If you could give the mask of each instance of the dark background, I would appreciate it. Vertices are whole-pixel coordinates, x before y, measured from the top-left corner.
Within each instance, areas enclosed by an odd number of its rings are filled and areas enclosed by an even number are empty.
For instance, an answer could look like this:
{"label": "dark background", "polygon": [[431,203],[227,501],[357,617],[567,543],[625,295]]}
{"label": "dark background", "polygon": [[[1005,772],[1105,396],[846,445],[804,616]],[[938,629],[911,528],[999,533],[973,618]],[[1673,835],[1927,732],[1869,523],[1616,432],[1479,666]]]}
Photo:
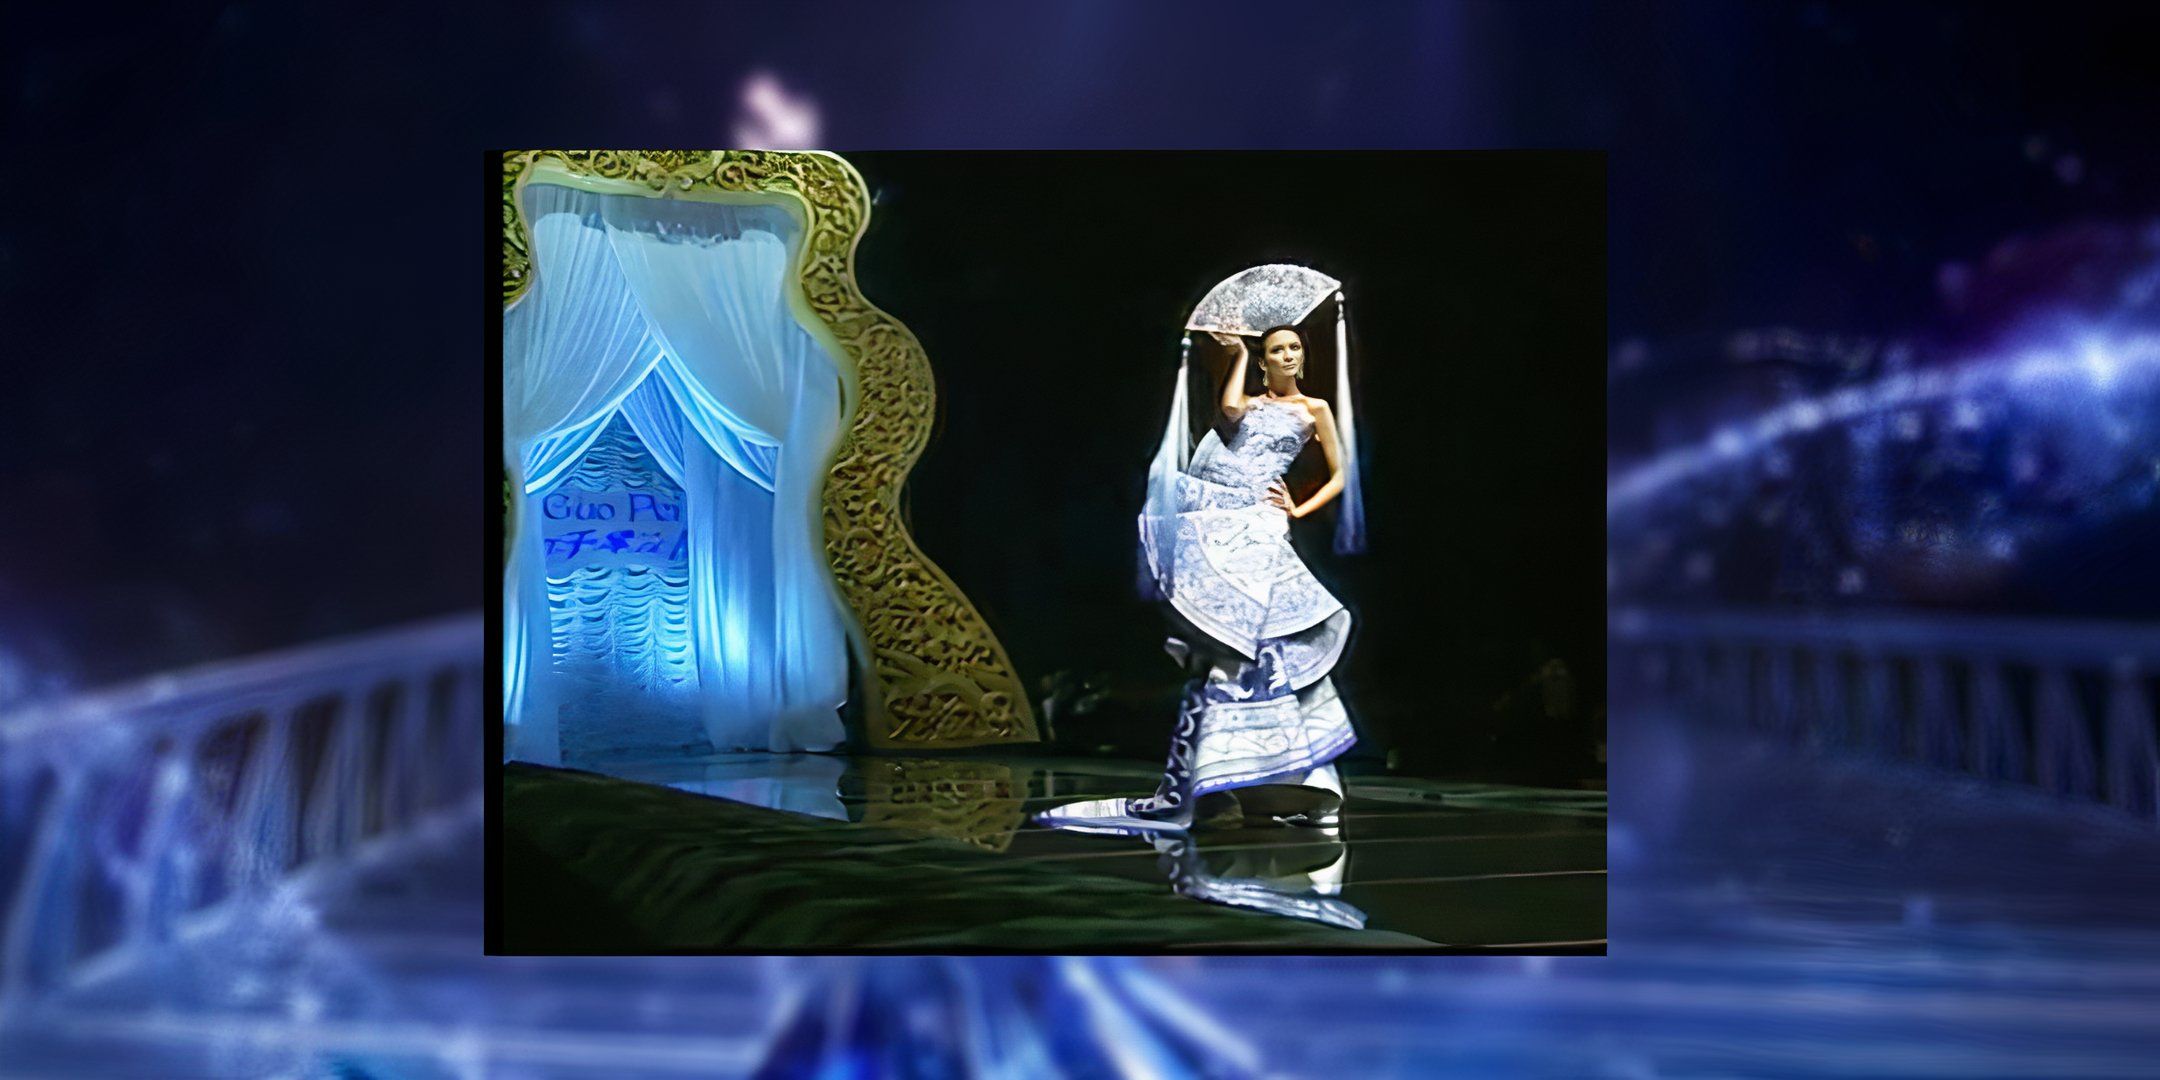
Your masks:
{"label": "dark background", "polygon": [[[0,518],[0,665],[35,673],[34,685],[0,686],[7,702],[479,606],[484,594],[481,422],[486,324],[476,306],[470,155],[483,146],[732,146],[746,76],[770,70],[818,107],[817,144],[841,147],[1576,147],[1610,152],[1610,349],[1646,362],[1614,374],[1610,447],[1618,463],[1703,436],[1763,372],[1721,355],[1727,334],[1770,325],[1834,335],[1932,334],[1984,342],[2057,290],[2058,273],[1962,307],[1945,302],[1945,273],[2067,229],[2113,228],[2151,213],[2160,168],[2152,6],[1823,3],[1437,3],[1170,5],[1082,0],[843,6],[668,4],[372,5],[364,12],[247,0],[195,0],[118,16],[93,6],[11,5],[0,13],[0,124],[16,167],[0,172],[0,320],[10,332],[0,445],[8,509]],[[2125,604],[2068,556],[2035,568],[2014,609],[2037,614]],[[1373,423],[1374,453],[1400,436]]]}
{"label": "dark background", "polygon": [[[1333,506],[1294,524],[1295,546],[1355,615],[1357,631],[1337,677],[1361,733],[1358,754],[1422,772],[1602,777],[1590,738],[1603,675],[1604,167],[1595,152],[1385,154],[849,153],[876,199],[857,265],[864,294],[912,328],[929,354],[939,390],[938,426],[907,487],[911,526],[920,543],[983,611],[1036,696],[1098,697],[1085,715],[1058,716],[1054,733],[1063,747],[1159,754],[1181,676],[1160,648],[1167,628],[1157,606],[1134,592],[1135,517],[1167,411],[1185,316],[1212,285],[1242,268],[1275,261],[1312,265],[1345,283],[1370,548],[1360,557],[1332,554]],[[1548,723],[1530,695],[1499,701],[1556,657],[1584,689],[1570,719]],[[1307,392],[1335,400],[1332,303],[1308,318]],[[1326,476],[1311,446],[1291,477],[1302,498]],[[1228,360],[1201,334],[1194,367]],[[1213,401],[1221,381],[1195,378],[1195,402]]]}

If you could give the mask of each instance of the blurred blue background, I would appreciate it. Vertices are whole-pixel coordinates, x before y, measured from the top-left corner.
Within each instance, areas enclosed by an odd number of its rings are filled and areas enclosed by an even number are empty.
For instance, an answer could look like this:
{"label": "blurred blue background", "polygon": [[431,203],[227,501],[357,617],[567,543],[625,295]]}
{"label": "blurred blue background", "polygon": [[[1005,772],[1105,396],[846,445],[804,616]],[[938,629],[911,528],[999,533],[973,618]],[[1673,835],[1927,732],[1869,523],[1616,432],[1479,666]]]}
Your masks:
{"label": "blurred blue background", "polygon": [[[2147,1075],[2160,1040],[2146,1015],[2160,976],[2153,754],[2160,527],[2160,198],[2152,12],[2126,6],[1595,4],[1146,5],[1080,3],[817,6],[545,4],[360,13],[253,3],[169,5],[138,15],[27,5],[6,12],[0,294],[9,328],[0,578],[0,893],[7,901],[0,1073],[359,1075],[746,1074],[798,999],[828,1000],[880,961],[480,959],[475,761],[456,767],[462,718],[475,717],[473,624],[417,621],[479,607],[486,457],[478,452],[490,252],[474,238],[484,147],[535,145],[927,147],[1604,147],[1610,154],[1608,597],[1612,609],[1610,958],[1202,959],[982,968],[986,981],[1080,983],[1079,997],[1006,995],[1043,1032],[1197,1008],[1253,1069],[1296,1075]],[[933,1047],[975,1019],[858,1029]],[[315,651],[174,677],[177,668],[336,638]],[[227,892],[252,899],[226,921],[180,919]]]}

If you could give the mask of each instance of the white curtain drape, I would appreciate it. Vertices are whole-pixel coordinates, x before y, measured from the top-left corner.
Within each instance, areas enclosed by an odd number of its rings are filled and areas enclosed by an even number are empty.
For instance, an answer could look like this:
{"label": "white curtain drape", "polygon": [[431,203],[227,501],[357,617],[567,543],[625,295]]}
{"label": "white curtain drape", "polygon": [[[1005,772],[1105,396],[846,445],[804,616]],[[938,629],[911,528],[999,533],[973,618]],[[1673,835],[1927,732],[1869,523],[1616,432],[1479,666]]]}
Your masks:
{"label": "white curtain drape", "polygon": [[655,379],[671,398],[680,417],[733,468],[769,491],[773,489],[777,471],[777,447],[758,441],[766,436],[753,430],[748,436],[727,424],[716,400],[697,383],[684,376],[679,365],[671,358],[655,368]]}
{"label": "white curtain drape", "polygon": [[679,486],[685,481],[683,424],[681,415],[662,381],[649,375],[621,404],[620,412],[638,438],[665,474]]}
{"label": "white curtain drape", "polygon": [[603,200],[603,215],[622,274],[667,358],[659,375],[700,440],[684,440],[693,619],[699,642],[699,673],[708,733],[718,749],[829,749],[844,738],[837,712],[846,695],[845,634],[838,600],[825,569],[820,491],[841,431],[839,374],[832,360],[794,320],[785,301],[795,223],[778,207],[739,207],[611,195]]}
{"label": "white curtain drape", "polygon": [[537,498],[579,458],[619,410],[665,472],[684,487],[693,627],[704,726],[717,749],[828,750],[845,738],[837,711],[847,692],[844,608],[825,567],[821,486],[842,432],[838,367],[786,308],[794,221],[780,208],[724,206],[592,193],[535,183],[523,195],[536,246],[533,290],[505,315],[505,458],[516,492],[505,587],[505,685],[510,757],[560,763],[542,542]]}
{"label": "white curtain drape", "polygon": [[511,481],[512,505],[504,590],[505,719],[510,757],[550,764],[560,764],[542,541],[537,493],[569,467],[600,432],[607,419],[660,358],[660,351],[624,282],[593,198],[566,188],[541,185],[527,189],[525,203],[539,272],[528,295],[504,315],[504,461]]}

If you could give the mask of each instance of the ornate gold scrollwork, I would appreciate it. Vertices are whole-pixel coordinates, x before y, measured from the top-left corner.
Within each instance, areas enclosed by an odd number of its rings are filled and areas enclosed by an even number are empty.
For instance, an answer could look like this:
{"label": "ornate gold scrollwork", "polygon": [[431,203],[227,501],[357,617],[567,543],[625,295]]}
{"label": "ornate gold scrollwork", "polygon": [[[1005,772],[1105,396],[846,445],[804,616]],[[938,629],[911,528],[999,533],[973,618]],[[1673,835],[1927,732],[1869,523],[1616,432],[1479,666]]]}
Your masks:
{"label": "ornate gold scrollwork", "polygon": [[900,490],[926,443],[934,416],[935,392],[928,357],[910,330],[862,297],[853,274],[853,252],[868,223],[868,187],[847,161],[825,152],[525,150],[503,153],[503,301],[507,307],[524,294],[534,273],[529,232],[519,209],[519,184],[539,166],[607,191],[718,201],[746,198],[785,204],[805,226],[796,256],[798,290],[791,290],[798,320],[841,362],[851,420],[828,476],[823,499],[829,569],[854,615],[853,635],[858,653],[869,657],[864,714],[872,746],[926,748],[1037,741],[1031,705],[1003,647],[966,596],[917,546],[899,518]]}

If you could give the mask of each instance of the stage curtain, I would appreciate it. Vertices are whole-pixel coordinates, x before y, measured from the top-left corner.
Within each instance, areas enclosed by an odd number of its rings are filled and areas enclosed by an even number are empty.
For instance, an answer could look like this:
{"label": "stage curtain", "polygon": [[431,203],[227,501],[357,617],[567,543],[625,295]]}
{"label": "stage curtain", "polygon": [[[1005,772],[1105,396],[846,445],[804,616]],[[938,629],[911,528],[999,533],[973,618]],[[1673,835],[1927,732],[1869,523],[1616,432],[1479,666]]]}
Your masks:
{"label": "stage curtain", "polygon": [[761,441],[763,434],[754,432],[748,436],[725,422],[708,392],[682,374],[680,366],[669,357],[656,367],[654,374],[648,381],[663,390],[681,421],[694,431],[731,467],[769,493],[775,488],[779,447]]}
{"label": "stage curtain", "polygon": [[659,377],[698,439],[682,438],[686,520],[690,531],[693,631],[698,651],[701,699],[709,737],[719,749],[815,750],[836,747],[845,737],[837,711],[846,695],[846,643],[841,603],[826,568],[821,501],[825,472],[841,434],[839,373],[832,360],[795,321],[784,300],[795,222],[778,208],[729,206],[630,196],[605,196],[601,210],[622,275],[665,355]]}
{"label": "stage curtain", "polygon": [[683,418],[663,383],[655,376],[649,375],[630,395],[626,396],[620,407],[620,412],[634,433],[666,475],[680,486],[685,480],[683,453]]}
{"label": "stage curtain", "polygon": [[570,466],[598,435],[623,398],[639,384],[661,355],[616,262],[594,196],[557,186],[535,184],[524,193],[524,209],[533,234],[536,276],[529,293],[503,315],[504,460],[515,494],[508,526],[504,597],[505,722],[509,757],[547,764],[560,764],[542,541],[537,493]]}

